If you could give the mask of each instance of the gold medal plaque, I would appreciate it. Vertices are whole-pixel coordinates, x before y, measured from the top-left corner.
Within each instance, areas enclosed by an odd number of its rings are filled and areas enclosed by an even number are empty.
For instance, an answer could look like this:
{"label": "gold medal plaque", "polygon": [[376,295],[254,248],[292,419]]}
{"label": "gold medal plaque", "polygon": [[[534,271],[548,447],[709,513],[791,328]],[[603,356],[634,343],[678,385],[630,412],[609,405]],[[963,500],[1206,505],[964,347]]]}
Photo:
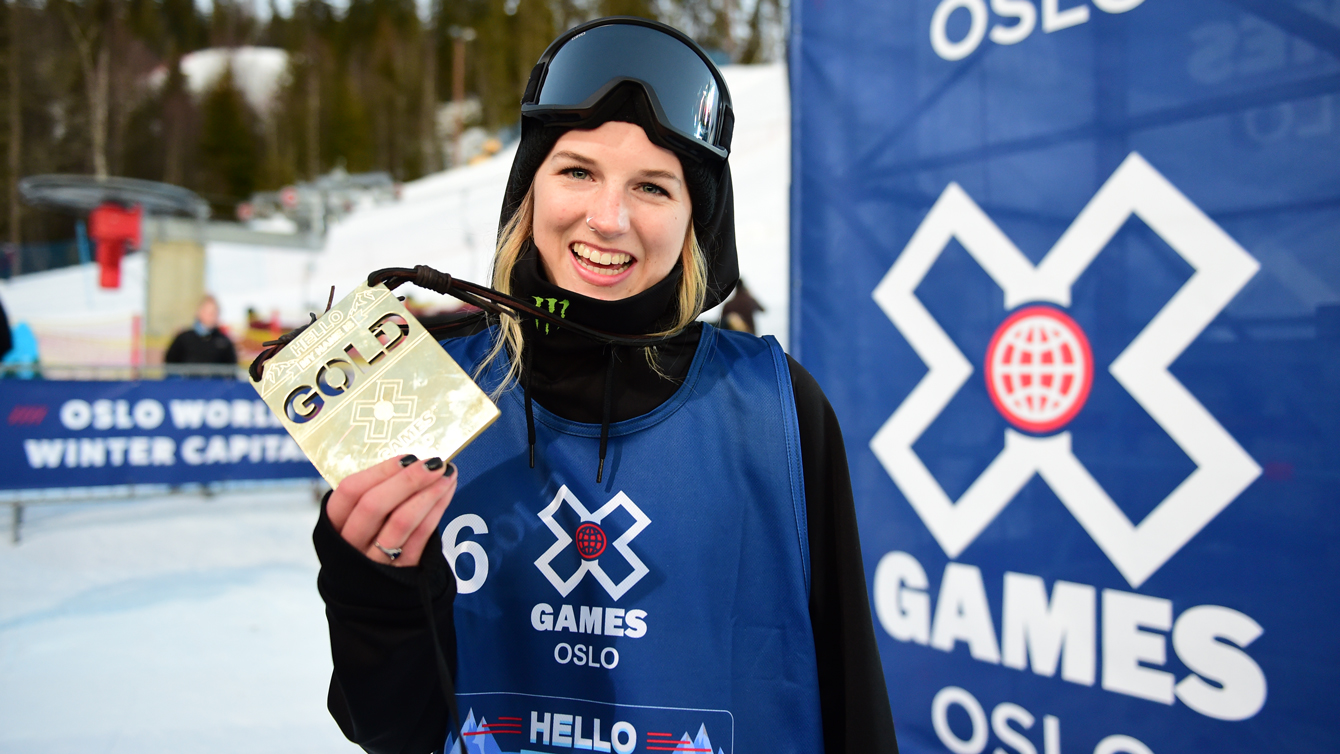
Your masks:
{"label": "gold medal plaque", "polygon": [[323,477],[333,486],[349,475],[394,456],[411,453],[423,459],[436,456],[448,461],[500,416],[496,406],[384,284],[371,287],[363,283],[266,363],[257,390]]}

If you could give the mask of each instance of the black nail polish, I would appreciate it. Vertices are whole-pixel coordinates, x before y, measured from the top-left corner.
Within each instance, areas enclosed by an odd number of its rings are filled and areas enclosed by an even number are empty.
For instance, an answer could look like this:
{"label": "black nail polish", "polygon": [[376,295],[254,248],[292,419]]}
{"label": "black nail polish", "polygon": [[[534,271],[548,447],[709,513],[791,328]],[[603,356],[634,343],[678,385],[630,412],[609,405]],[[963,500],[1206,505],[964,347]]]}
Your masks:
{"label": "black nail polish", "polygon": [[407,467],[412,464],[418,460],[416,456],[412,454],[408,454],[400,460],[400,465],[403,467]]}
{"label": "black nail polish", "polygon": [[456,473],[457,469],[453,463],[449,463],[447,468],[443,475],[446,479],[450,477]]}
{"label": "black nail polish", "polygon": [[442,460],[438,457],[433,457],[424,462],[425,468],[431,471],[436,471],[442,468],[444,464]]}

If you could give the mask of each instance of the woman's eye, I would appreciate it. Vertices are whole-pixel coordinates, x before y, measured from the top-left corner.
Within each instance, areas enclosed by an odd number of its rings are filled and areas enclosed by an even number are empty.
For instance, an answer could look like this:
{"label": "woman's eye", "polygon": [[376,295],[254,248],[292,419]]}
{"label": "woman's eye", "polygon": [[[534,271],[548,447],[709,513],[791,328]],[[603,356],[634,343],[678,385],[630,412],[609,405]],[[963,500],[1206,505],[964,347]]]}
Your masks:
{"label": "woman's eye", "polygon": [[644,192],[657,195],[668,196],[668,192],[661,187],[654,184],[643,184],[641,188]]}
{"label": "woman's eye", "polygon": [[580,180],[586,180],[590,175],[588,170],[578,167],[573,167],[564,170],[562,172],[573,178]]}

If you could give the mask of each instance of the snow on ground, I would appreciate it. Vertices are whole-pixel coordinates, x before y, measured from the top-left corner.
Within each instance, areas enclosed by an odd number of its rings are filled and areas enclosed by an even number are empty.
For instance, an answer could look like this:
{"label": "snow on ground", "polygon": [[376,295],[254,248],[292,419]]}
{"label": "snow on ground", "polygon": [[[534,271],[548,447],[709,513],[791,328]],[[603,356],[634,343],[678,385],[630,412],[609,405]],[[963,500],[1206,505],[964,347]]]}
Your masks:
{"label": "snow on ground", "polygon": [[0,726],[0,751],[96,754],[127,752],[355,752],[324,709],[331,662],[322,604],[315,587],[317,563],[309,537],[317,510],[309,487],[274,488],[221,494],[209,499],[186,495],[146,500],[27,507],[21,544],[11,546],[7,529],[0,544]]}
{"label": "snow on ground", "polygon": [[[404,185],[401,201],[375,206],[352,215],[331,227],[305,294],[308,301],[325,303],[330,285],[337,287],[337,299],[345,295],[371,271],[385,267],[412,267],[420,263],[487,286],[503,195],[515,146],[481,163],[432,175]],[[437,295],[409,288],[415,297],[426,300]]]}
{"label": "snow on ground", "polygon": [[308,249],[270,247],[228,242],[207,243],[205,269],[206,289],[214,294],[220,306],[221,320],[230,325],[234,333],[245,332],[247,308],[255,308],[262,319],[268,320],[272,314],[277,313],[281,322],[292,324],[306,322],[310,311],[322,311],[329,287],[321,293],[319,304],[306,298],[308,283],[321,276],[318,270],[320,259],[318,253]]}
{"label": "snow on ground", "polygon": [[133,254],[123,259],[121,267],[121,288],[108,290],[98,287],[98,266],[89,264],[31,273],[9,281],[0,281],[0,302],[4,307],[11,325],[26,321],[39,341],[43,361],[50,364],[123,365],[128,363],[133,340],[134,318],[143,313],[147,278],[144,254]]}

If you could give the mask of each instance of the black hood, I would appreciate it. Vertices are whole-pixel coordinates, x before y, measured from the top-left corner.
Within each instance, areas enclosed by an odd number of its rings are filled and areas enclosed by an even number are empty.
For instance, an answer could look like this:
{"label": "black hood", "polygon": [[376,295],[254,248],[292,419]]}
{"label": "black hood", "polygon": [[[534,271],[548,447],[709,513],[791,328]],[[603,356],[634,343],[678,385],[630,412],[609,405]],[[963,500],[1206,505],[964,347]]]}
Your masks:
{"label": "black hood", "polygon": [[539,168],[563,133],[575,128],[593,129],[608,121],[628,122],[641,126],[651,141],[674,152],[680,159],[693,207],[693,223],[696,236],[706,258],[708,287],[703,309],[710,309],[726,299],[738,281],[739,273],[735,234],[732,184],[728,161],[705,160],[676,148],[658,137],[648,124],[654,116],[640,86],[628,84],[613,90],[590,117],[576,123],[546,126],[530,118],[522,117],[522,133],[506,187],[500,220],[500,232],[521,204]]}

